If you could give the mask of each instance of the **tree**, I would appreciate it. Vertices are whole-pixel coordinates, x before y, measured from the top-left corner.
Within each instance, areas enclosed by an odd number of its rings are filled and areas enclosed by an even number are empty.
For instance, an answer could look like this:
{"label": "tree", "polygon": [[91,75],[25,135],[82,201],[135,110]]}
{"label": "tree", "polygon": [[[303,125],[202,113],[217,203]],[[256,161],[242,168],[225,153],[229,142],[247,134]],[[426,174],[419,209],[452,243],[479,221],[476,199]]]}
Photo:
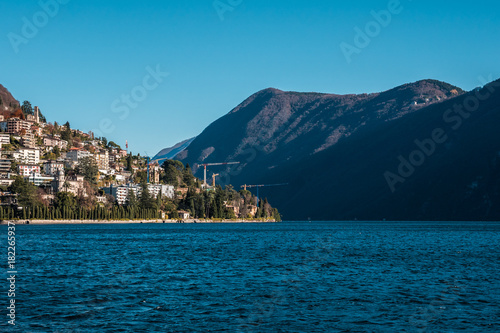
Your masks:
{"label": "tree", "polygon": [[68,141],[70,141],[72,138],[72,132],[69,126],[69,122],[66,122],[65,126],[66,126],[65,130],[61,133],[61,139]]}
{"label": "tree", "polygon": [[85,177],[83,178],[93,186],[97,185],[98,167],[97,163],[96,162],[93,158],[89,156],[90,157],[85,157],[81,159],[78,161],[78,165],[77,172]]}
{"label": "tree", "polygon": [[42,204],[38,195],[38,187],[18,176],[19,177],[15,177],[15,180],[10,187],[11,192],[18,194],[18,202],[19,206],[24,207],[32,207],[37,206]]}
{"label": "tree", "polygon": [[147,183],[142,183],[141,185],[142,191],[141,196],[139,201],[141,209],[156,209],[156,205],[155,201],[153,197],[150,193],[148,187]]}
{"label": "tree", "polygon": [[115,148],[119,150],[121,150],[121,146],[120,146],[113,141],[109,141],[108,143],[108,147],[111,148]]}
{"label": "tree", "polygon": [[164,180],[166,184],[168,184],[172,185],[176,187],[179,186],[178,175],[178,170],[172,165],[168,165],[166,166],[165,167]]}
{"label": "tree", "polygon": [[22,110],[24,115],[33,115],[34,113],[33,108],[30,102],[28,101],[24,101],[22,107],[21,105],[21,110]]}
{"label": "tree", "polygon": [[164,183],[172,185],[176,187],[180,185],[180,181],[184,181],[184,176],[185,170],[184,166],[181,161],[171,160],[166,160],[162,166],[165,172],[163,177]]}
{"label": "tree", "polygon": [[88,209],[92,209],[97,203],[96,194],[96,190],[88,181],[84,180],[83,183],[83,189],[79,189],[79,191],[76,197],[77,199],[78,206]]}
{"label": "tree", "polygon": [[127,155],[126,166],[126,170],[130,172],[133,170],[132,167],[133,162],[132,153],[129,153],[128,157]]}
{"label": "tree", "polygon": [[68,121],[63,125],[69,130],[71,129],[69,121]]}
{"label": "tree", "polygon": [[133,190],[129,189],[126,201],[127,207],[133,208],[137,208],[139,205],[139,203]]}
{"label": "tree", "polygon": [[61,154],[60,149],[58,146],[54,146],[52,152],[56,157],[56,159],[60,157]]}
{"label": "tree", "polygon": [[41,123],[46,123],[46,119],[44,115],[42,113],[40,109],[39,110],[39,119]]}
{"label": "tree", "polygon": [[191,168],[190,168],[189,164],[186,164],[186,166],[183,172],[183,181],[186,185],[186,186],[190,187],[194,185],[194,179]]}
{"label": "tree", "polygon": [[66,210],[74,211],[77,207],[77,202],[74,194],[67,192],[58,192],[55,199],[55,203],[54,208],[59,209],[63,212]]}
{"label": "tree", "polygon": [[135,183],[139,183],[139,184],[148,182],[147,181],[147,171],[139,171],[134,175],[134,179]]}

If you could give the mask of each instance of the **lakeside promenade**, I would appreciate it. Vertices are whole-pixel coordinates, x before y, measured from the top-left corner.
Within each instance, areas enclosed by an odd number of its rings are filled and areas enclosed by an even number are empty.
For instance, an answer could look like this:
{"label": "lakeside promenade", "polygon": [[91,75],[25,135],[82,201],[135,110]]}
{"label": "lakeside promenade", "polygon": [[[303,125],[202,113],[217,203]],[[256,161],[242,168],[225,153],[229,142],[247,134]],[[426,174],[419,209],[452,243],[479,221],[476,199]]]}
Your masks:
{"label": "lakeside promenade", "polygon": [[276,223],[275,219],[235,219],[231,220],[191,219],[182,220],[178,219],[154,219],[152,220],[0,220],[0,225],[7,225],[9,221],[15,224],[20,225],[24,224],[41,225],[77,224],[152,224],[175,223]]}

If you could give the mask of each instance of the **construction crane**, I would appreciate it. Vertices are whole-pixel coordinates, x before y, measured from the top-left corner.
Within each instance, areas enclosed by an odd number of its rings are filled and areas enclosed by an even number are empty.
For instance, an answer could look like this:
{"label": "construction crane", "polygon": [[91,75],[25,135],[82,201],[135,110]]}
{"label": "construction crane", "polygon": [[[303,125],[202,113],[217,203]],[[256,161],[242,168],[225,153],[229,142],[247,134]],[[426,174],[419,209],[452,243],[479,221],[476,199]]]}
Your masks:
{"label": "construction crane", "polygon": [[215,181],[216,177],[220,175],[221,174],[213,174],[212,177],[212,186],[215,187]]}
{"label": "construction crane", "polygon": [[227,162],[225,163],[211,163],[201,164],[204,168],[204,185],[206,188],[207,184],[206,179],[207,166],[212,166],[229,165],[240,164],[240,162]]}
{"label": "construction crane", "polygon": [[284,186],[288,185],[288,183],[283,183],[281,184],[272,184],[254,185],[241,185],[241,187],[245,190],[247,190],[247,188],[256,188],[257,190],[257,206],[259,206],[259,188],[264,187]]}

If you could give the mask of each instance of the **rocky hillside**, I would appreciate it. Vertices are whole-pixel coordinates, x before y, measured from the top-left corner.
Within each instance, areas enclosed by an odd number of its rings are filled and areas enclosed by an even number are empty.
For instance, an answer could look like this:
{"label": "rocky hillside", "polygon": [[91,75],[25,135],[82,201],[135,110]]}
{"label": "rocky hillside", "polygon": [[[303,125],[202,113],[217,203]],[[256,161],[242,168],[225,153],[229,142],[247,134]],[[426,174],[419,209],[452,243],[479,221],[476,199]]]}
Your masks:
{"label": "rocky hillside", "polygon": [[0,111],[5,111],[12,110],[15,106],[19,106],[20,104],[3,85],[0,84]]}

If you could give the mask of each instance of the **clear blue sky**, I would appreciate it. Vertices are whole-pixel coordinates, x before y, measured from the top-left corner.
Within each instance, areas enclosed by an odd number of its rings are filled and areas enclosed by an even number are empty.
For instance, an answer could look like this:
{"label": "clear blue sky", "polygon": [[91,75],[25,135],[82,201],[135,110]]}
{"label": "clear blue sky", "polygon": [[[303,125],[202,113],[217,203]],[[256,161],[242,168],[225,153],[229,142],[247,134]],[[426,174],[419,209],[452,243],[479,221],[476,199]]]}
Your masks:
{"label": "clear blue sky", "polygon": [[[0,83],[6,86],[19,101],[28,100],[39,106],[49,121],[70,121],[72,126],[86,131],[102,127],[107,138],[124,146],[126,139],[134,153],[154,155],[161,149],[198,134],[210,123],[228,112],[250,95],[264,88],[273,87],[284,90],[311,91],[342,94],[382,91],[404,83],[429,78],[443,80],[469,90],[480,85],[478,76],[498,78],[500,74],[498,34],[500,30],[500,4],[496,1],[449,1],[401,0],[400,13],[392,14],[391,23],[374,32],[369,45],[359,49],[348,64],[340,46],[344,42],[354,46],[355,26],[364,29],[373,18],[370,11],[387,10],[390,0],[362,1],[222,0],[218,3],[234,4],[221,14],[215,9],[213,0],[184,1],[72,0],[60,7],[56,15],[44,15],[38,1],[3,1],[1,5]],[[145,81],[149,89],[144,97],[143,80],[149,72],[146,68],[157,69],[169,73],[158,86],[151,80]],[[140,100],[125,112],[121,97],[134,89]],[[24,18],[39,25],[38,32],[23,30]],[[14,39],[14,34],[25,40]]]}

